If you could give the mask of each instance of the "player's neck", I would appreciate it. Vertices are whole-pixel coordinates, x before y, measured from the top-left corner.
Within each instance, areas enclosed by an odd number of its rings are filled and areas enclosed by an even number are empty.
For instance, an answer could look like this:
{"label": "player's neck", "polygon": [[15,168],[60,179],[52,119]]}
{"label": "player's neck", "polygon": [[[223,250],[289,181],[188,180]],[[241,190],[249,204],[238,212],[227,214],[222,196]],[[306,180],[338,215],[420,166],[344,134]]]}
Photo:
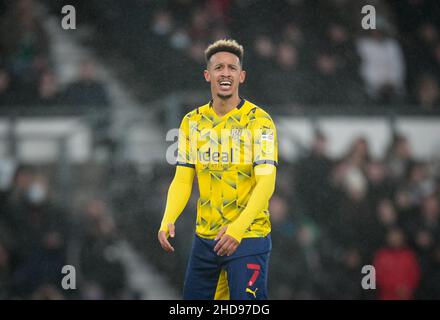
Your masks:
{"label": "player's neck", "polygon": [[218,97],[213,97],[213,101],[212,106],[216,114],[221,117],[225,115],[236,107],[240,103],[241,99],[238,94],[237,94],[228,99],[222,99]]}

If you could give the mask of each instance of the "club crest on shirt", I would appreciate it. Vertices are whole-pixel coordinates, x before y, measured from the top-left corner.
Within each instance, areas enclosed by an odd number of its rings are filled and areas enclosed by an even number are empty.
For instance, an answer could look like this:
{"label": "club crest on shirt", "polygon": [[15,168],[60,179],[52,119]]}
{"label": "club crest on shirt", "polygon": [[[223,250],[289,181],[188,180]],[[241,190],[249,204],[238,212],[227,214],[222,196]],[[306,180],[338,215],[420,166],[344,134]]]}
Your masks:
{"label": "club crest on shirt", "polygon": [[231,131],[231,135],[232,139],[237,140],[239,139],[242,133],[242,129],[240,128],[232,128]]}

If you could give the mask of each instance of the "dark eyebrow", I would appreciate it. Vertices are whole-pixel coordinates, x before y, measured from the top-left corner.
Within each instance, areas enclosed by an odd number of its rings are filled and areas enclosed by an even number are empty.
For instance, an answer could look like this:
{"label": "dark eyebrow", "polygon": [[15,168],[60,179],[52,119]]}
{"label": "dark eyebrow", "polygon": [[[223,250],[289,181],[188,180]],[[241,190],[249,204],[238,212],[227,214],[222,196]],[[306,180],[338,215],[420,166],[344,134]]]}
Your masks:
{"label": "dark eyebrow", "polygon": [[[221,62],[216,64],[215,63],[214,68],[225,65],[225,63]],[[233,64],[227,64],[228,67],[233,67],[238,69],[239,67],[239,65]]]}

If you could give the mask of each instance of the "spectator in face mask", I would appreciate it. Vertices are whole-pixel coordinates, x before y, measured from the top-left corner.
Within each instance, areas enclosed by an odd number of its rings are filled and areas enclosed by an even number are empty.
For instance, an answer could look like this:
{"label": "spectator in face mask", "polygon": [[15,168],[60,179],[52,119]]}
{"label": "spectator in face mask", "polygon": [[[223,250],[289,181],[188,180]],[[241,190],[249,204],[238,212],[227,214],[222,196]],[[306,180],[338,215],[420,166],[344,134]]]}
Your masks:
{"label": "spectator in face mask", "polygon": [[38,206],[44,204],[44,203],[47,199],[47,187],[46,183],[44,179],[38,179],[38,180],[32,183],[29,188],[27,194],[27,199],[32,206]]}
{"label": "spectator in face mask", "polygon": [[32,174],[30,180],[30,182],[26,189],[24,199],[25,202],[19,214],[20,215],[16,233],[17,239],[18,261],[18,265],[12,277],[12,284],[13,292],[19,296],[24,297],[28,296],[41,285],[60,284],[62,274],[59,272],[66,263],[66,238],[67,230],[64,212],[58,208],[50,201],[49,194],[49,182],[46,176],[39,174]]}
{"label": "spectator in face mask", "polygon": [[[20,220],[20,229],[22,229],[23,238],[22,239],[24,248],[29,249],[35,247],[46,246],[47,243],[50,248],[50,243],[60,242],[58,241],[50,241],[49,238],[57,239],[62,237],[63,230],[64,218],[59,209],[50,201],[49,192],[49,183],[47,178],[43,175],[32,175],[30,183],[25,191],[23,211]],[[47,236],[52,233],[56,234],[52,236]]]}

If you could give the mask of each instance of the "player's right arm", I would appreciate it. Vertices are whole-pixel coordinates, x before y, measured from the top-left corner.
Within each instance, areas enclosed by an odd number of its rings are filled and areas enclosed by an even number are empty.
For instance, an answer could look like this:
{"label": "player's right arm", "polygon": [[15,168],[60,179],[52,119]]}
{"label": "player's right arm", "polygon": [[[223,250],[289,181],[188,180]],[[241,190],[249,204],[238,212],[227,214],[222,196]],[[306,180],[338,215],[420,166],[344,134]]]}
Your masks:
{"label": "player's right arm", "polygon": [[168,240],[168,236],[175,237],[175,231],[174,224],[177,219],[185,207],[191,194],[193,182],[195,174],[195,169],[191,167],[177,165],[175,175],[168,191],[166,206],[164,214],[158,234],[158,239],[163,249],[169,252],[173,252],[174,250]]}
{"label": "player's right arm", "polygon": [[175,251],[168,240],[168,236],[175,237],[175,232],[174,223],[184,209],[188,201],[191,194],[193,182],[195,174],[195,164],[190,143],[191,139],[195,139],[190,135],[190,113],[183,118],[180,127],[179,134],[177,163],[175,175],[168,191],[166,206],[164,214],[158,234],[158,239],[163,249],[169,252]]}

